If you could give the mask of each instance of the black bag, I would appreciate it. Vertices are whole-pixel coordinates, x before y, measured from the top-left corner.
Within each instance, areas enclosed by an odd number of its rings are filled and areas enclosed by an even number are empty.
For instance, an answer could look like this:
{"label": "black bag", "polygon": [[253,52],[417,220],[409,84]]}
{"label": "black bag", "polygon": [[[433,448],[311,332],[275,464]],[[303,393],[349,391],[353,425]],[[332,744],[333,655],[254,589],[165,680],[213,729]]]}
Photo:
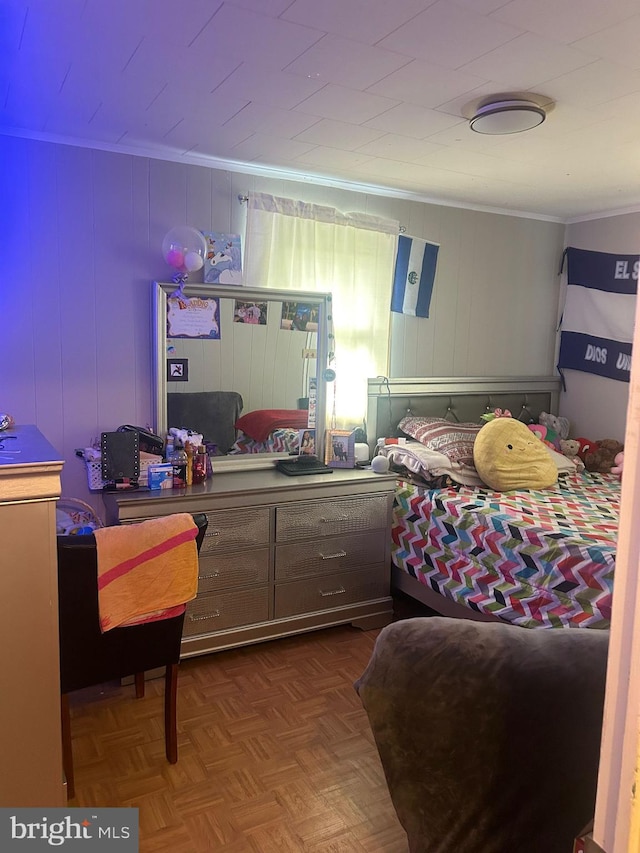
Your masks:
{"label": "black bag", "polygon": [[139,446],[139,450],[148,453],[162,456],[164,451],[164,442],[162,438],[146,429],[138,426],[128,425],[120,425],[117,430],[119,432],[135,432],[138,434]]}

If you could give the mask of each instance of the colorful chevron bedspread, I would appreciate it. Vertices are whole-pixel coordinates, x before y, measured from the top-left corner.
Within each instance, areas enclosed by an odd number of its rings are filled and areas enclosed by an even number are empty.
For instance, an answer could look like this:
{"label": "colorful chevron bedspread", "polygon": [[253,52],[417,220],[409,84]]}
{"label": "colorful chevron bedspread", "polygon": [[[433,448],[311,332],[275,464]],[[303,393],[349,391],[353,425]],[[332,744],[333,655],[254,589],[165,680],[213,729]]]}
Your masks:
{"label": "colorful chevron bedspread", "polygon": [[292,453],[298,451],[299,435],[299,430],[287,428],[280,428],[275,430],[271,433],[266,441],[262,442],[257,441],[251,438],[239,430],[237,439],[230,451],[230,454],[245,453],[286,452]]}
{"label": "colorful chevron bedspread", "polygon": [[392,537],[392,560],[395,565],[445,597],[479,611],[494,614],[507,621],[527,627],[609,627],[620,499],[620,481],[612,475],[586,473],[565,476],[550,490],[501,492],[465,486],[431,489],[400,480],[396,491]]}

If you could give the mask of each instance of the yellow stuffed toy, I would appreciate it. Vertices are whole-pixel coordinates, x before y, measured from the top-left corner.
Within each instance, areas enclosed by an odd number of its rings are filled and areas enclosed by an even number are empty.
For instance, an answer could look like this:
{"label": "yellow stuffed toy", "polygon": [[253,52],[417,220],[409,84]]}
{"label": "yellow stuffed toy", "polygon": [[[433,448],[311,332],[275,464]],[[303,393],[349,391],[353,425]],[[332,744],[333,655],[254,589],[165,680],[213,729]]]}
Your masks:
{"label": "yellow stuffed toy", "polygon": [[489,487],[498,491],[507,491],[515,489],[540,489],[547,488],[557,482],[558,469],[546,447],[529,429],[524,423],[512,418],[497,418],[488,422],[479,432],[475,440],[473,449],[474,463],[480,477]]}

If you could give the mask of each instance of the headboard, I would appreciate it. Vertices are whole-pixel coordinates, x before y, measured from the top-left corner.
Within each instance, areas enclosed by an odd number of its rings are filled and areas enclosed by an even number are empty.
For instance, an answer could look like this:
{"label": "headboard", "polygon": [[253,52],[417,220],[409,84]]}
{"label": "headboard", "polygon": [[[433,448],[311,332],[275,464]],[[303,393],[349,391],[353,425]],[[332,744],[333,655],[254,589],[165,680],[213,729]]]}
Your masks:
{"label": "headboard", "polygon": [[508,409],[514,417],[527,423],[536,422],[541,411],[558,414],[559,395],[561,384],[559,377],[453,377],[397,378],[378,377],[368,379],[367,438],[370,448],[374,448],[377,438],[398,436],[397,424],[408,413],[420,416],[439,417],[461,422],[479,422],[482,415],[497,408]]}

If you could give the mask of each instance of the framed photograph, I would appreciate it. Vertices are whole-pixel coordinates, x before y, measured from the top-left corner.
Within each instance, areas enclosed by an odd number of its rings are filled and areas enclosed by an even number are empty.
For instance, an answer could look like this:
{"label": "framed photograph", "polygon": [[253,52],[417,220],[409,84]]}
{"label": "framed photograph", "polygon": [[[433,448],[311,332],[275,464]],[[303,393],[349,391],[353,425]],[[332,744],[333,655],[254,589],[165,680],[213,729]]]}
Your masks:
{"label": "framed photograph", "polygon": [[327,431],[325,445],[325,462],[329,467],[340,468],[355,468],[355,430],[343,430],[333,429]]}
{"label": "framed photograph", "polygon": [[188,365],[188,359],[184,358],[167,358],[167,382],[183,381],[187,382],[189,378]]}

